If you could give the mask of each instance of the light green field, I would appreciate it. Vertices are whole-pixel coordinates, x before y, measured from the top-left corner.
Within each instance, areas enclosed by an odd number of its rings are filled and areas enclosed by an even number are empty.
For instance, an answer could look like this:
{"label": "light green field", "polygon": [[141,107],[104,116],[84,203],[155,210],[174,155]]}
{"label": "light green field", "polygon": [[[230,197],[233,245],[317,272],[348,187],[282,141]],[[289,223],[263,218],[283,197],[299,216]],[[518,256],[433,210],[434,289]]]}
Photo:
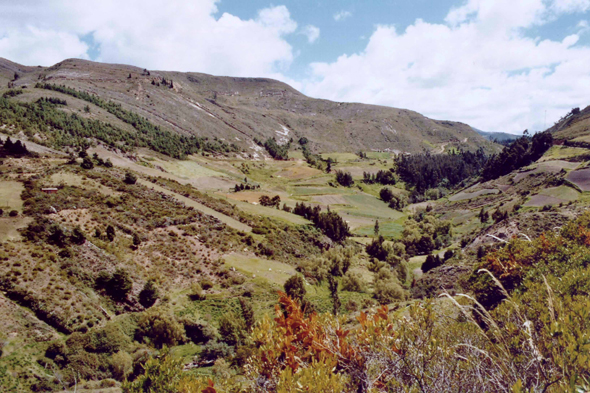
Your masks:
{"label": "light green field", "polygon": [[297,196],[307,196],[320,195],[341,194],[347,194],[351,192],[350,189],[330,187],[289,187],[288,189],[292,195]]}
{"label": "light green field", "polygon": [[353,153],[324,153],[320,156],[324,159],[330,158],[333,160],[335,160],[340,163],[353,161],[360,160],[359,156]]}
{"label": "light green field", "polygon": [[20,197],[21,194],[24,189],[22,182],[12,181],[0,181],[0,207],[6,211],[15,210],[22,212],[23,202]]}
{"label": "light green field", "polygon": [[554,145],[544,154],[540,161],[556,160],[561,159],[575,157],[584,154],[590,153],[590,150],[584,148],[563,146],[564,145]]}
{"label": "light green field", "polygon": [[73,173],[56,173],[51,176],[51,184],[47,184],[47,186],[55,186],[61,184],[67,185],[71,186],[82,187],[86,189],[94,189],[100,192],[105,195],[109,196],[116,195],[120,195],[120,193],[102,185],[92,179],[84,178],[83,176]]}
{"label": "light green field", "polygon": [[183,178],[196,178],[216,176],[224,176],[226,175],[201,165],[193,160],[162,160],[157,158],[150,162],[154,165],[158,165],[165,169],[166,171]]}
{"label": "light green field", "polygon": [[223,214],[212,209],[184,196],[142,179],[138,179],[138,183],[155,190],[171,196],[182,202],[187,206],[192,207],[201,212],[215,217],[227,225],[237,230],[247,232],[251,232],[252,228],[251,227]]}
{"label": "light green field", "polygon": [[[403,225],[398,222],[388,221],[383,222],[379,221],[380,234],[386,237],[398,238],[403,230]],[[374,226],[363,226],[365,227],[360,227],[354,230],[354,234],[362,236],[370,236],[374,235]]]}
{"label": "light green field", "polygon": [[562,199],[569,201],[573,201],[578,199],[580,195],[578,191],[570,187],[566,186],[560,186],[558,187],[548,188],[541,191],[540,194]]}
{"label": "light green field", "polygon": [[463,200],[475,198],[481,196],[491,194],[496,194],[500,192],[498,189],[483,189],[472,193],[460,192],[448,198],[450,202],[451,201],[461,201]]}
{"label": "light green field", "polygon": [[296,273],[295,269],[291,266],[280,262],[260,258],[253,256],[249,256],[237,253],[232,253],[223,257],[227,265],[234,268],[239,271],[252,277],[254,275],[258,278],[263,278],[272,283],[282,286],[287,279]]}
{"label": "light green field", "polygon": [[390,220],[394,221],[404,216],[404,214],[388,207],[386,203],[370,195],[362,193],[351,195],[345,195],[344,197],[349,203],[350,207],[345,207],[337,210],[349,213],[351,215],[360,216],[382,220],[385,222]]}
{"label": "light green field", "polygon": [[247,213],[263,216],[276,218],[293,224],[302,225],[310,224],[310,222],[302,217],[291,213],[288,213],[282,210],[253,204],[245,202],[232,200],[231,203],[236,205],[239,209]]}

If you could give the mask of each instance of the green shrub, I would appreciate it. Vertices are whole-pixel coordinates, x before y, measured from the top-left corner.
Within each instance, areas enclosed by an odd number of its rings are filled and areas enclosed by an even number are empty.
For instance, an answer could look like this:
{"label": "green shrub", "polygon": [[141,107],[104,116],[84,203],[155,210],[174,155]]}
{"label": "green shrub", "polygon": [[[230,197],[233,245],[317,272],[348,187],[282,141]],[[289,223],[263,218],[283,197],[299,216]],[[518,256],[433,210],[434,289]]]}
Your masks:
{"label": "green shrub", "polygon": [[124,180],[125,183],[131,185],[136,184],[137,180],[137,176],[134,174],[130,172],[126,172]]}
{"label": "green shrub", "polygon": [[343,276],[342,283],[342,290],[352,292],[364,292],[364,288],[367,286],[362,277],[360,273],[353,273],[349,271]]}
{"label": "green shrub", "polygon": [[164,345],[169,346],[173,346],[177,345],[185,340],[184,331],[183,327],[179,324],[173,316],[163,310],[156,308],[152,308],[140,315],[138,322],[138,327],[136,331],[136,339],[141,342],[148,340],[157,348],[162,348]]}
{"label": "green shrub", "polygon": [[133,360],[130,354],[124,351],[120,351],[111,356],[111,364],[112,372],[116,379],[120,381],[126,380],[128,376],[129,376],[133,369]]}
{"label": "green shrub", "polygon": [[293,299],[301,302],[306,294],[305,284],[303,278],[298,275],[293,275],[285,282],[284,287],[286,294]]}

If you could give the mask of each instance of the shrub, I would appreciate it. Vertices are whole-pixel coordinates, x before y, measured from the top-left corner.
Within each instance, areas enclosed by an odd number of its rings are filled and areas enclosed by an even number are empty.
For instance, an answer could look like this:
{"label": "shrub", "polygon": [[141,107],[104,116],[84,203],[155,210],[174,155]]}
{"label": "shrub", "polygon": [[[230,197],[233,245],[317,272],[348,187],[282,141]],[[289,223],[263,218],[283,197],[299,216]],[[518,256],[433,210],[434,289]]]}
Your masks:
{"label": "shrub", "polygon": [[389,268],[384,267],[376,274],[375,281],[374,297],[382,304],[386,304],[405,299],[406,295],[403,289],[393,275]]}
{"label": "shrub", "polygon": [[207,343],[200,354],[200,359],[207,361],[214,361],[219,358],[226,358],[230,357],[234,355],[234,348],[226,343],[215,340]]}
{"label": "shrub", "polygon": [[363,292],[366,284],[362,278],[361,274],[357,273],[353,273],[349,271],[343,276],[342,283],[342,290],[352,292]]}
{"label": "shrub", "polygon": [[217,336],[217,332],[215,328],[206,322],[198,320],[194,320],[189,318],[185,318],[179,322],[183,324],[186,336],[191,341],[196,344],[203,344],[208,342],[213,339]]}
{"label": "shrub", "polygon": [[84,234],[79,226],[78,226],[76,227],[75,227],[70,238],[71,242],[75,244],[80,245],[84,244],[86,240],[86,238]]}
{"label": "shrub", "polygon": [[94,168],[94,164],[92,160],[88,157],[85,157],[84,156],[83,161],[80,166],[81,166],[81,168],[89,170]]}
{"label": "shrub", "polygon": [[188,296],[192,300],[205,300],[207,296],[202,293],[203,289],[199,283],[192,283],[191,286],[191,290]]}
{"label": "shrub", "polygon": [[301,302],[306,294],[306,290],[304,285],[304,281],[302,277],[298,275],[293,275],[285,282],[284,287],[286,294],[293,299]]}
{"label": "shrub", "polygon": [[206,279],[201,280],[200,285],[201,286],[203,290],[207,290],[213,287],[214,285],[214,284],[211,280],[206,278]]}
{"label": "shrub", "polygon": [[111,366],[114,377],[120,381],[126,380],[129,375],[133,369],[133,361],[132,357],[128,353],[123,351],[119,351],[112,356],[111,361]]}
{"label": "shrub", "polygon": [[141,342],[147,339],[157,348],[161,348],[165,345],[169,346],[173,346],[177,345],[185,340],[184,331],[183,327],[175,320],[173,316],[157,308],[152,308],[142,314],[139,318],[138,323],[138,327],[136,331],[136,339]]}
{"label": "shrub", "polygon": [[18,216],[18,211],[16,210],[12,210],[9,212],[9,216],[11,217],[15,217]]}
{"label": "shrub", "polygon": [[130,172],[126,172],[124,180],[125,183],[131,185],[136,184],[137,180],[137,179],[136,175]]}

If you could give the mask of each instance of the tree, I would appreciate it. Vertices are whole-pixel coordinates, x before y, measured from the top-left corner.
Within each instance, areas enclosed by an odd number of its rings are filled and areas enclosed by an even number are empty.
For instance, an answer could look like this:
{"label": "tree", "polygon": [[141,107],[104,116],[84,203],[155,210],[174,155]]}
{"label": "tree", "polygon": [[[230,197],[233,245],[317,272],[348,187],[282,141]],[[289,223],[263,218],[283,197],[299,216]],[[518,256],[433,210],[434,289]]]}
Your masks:
{"label": "tree", "polygon": [[143,307],[148,308],[152,306],[156,302],[159,297],[158,290],[153,280],[148,280],[139,294],[139,302]]}
{"label": "tree", "polygon": [[380,197],[384,202],[389,203],[392,199],[394,195],[392,191],[389,188],[385,187],[380,190]]}
{"label": "tree", "polygon": [[293,275],[285,282],[284,287],[286,294],[293,299],[298,301],[301,303],[303,299],[306,294],[306,290],[304,285],[304,281],[302,277],[298,275]]}
{"label": "tree", "polygon": [[329,274],[328,279],[329,289],[330,291],[333,304],[333,315],[337,315],[340,308],[341,304],[338,294],[338,283],[334,276],[330,275]]}
{"label": "tree", "polygon": [[136,248],[137,247],[141,244],[141,240],[138,234],[137,233],[133,233],[133,244]]}
{"label": "tree", "polygon": [[243,319],[245,324],[246,330],[250,331],[253,327],[255,323],[254,311],[251,302],[247,299],[243,297],[240,297],[239,300]]}
{"label": "tree", "polygon": [[426,259],[421,268],[424,273],[425,273],[435,268],[440,266],[444,263],[438,255],[435,255],[429,254]]}
{"label": "tree", "polygon": [[120,301],[125,300],[125,299],[132,288],[132,281],[128,273],[123,269],[119,267],[113,274],[107,285],[107,291],[113,299]]}
{"label": "tree", "polygon": [[147,338],[155,347],[160,348],[164,346],[174,346],[185,341],[184,329],[176,320],[173,316],[156,307],[148,310],[141,314],[138,321],[138,327],[135,334],[137,341],[142,342]]}
{"label": "tree", "polygon": [[479,214],[479,218],[481,223],[486,223],[489,219],[489,213],[486,211],[485,211],[484,207],[482,207]]}
{"label": "tree", "polygon": [[379,222],[377,219],[375,222],[374,229],[374,233],[375,237],[379,236],[379,232],[380,230],[379,226]]}

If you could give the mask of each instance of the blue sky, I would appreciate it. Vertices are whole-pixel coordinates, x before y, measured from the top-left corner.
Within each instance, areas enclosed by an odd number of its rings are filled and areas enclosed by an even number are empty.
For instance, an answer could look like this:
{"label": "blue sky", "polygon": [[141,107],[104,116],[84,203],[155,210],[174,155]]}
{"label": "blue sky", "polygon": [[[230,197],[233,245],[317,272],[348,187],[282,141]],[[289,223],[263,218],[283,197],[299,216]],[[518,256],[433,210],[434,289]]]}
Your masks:
{"label": "blue sky", "polygon": [[590,0],[451,0],[334,1],[152,0],[0,0],[0,56],[28,65],[50,65],[71,57],[130,64],[151,69],[203,72],[218,75],[276,78],[290,84],[309,96],[347,102],[360,102],[411,109],[433,118],[461,121],[483,130],[519,133],[526,129],[536,131],[549,126],[574,107],[590,105]]}

